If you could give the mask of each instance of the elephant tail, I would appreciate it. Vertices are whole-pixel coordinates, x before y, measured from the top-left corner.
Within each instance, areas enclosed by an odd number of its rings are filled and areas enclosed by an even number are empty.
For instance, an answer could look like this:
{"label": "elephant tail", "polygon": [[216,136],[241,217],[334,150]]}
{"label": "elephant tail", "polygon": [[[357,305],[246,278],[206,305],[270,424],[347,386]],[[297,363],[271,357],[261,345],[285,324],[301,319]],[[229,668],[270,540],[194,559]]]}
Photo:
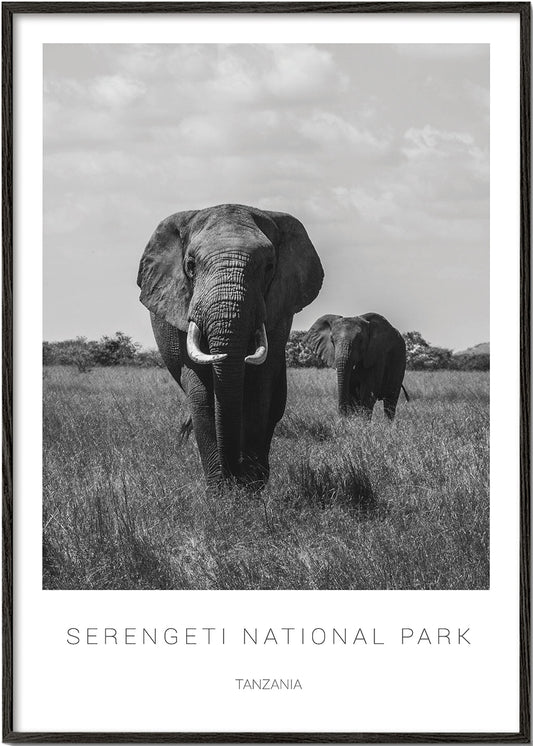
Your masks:
{"label": "elephant tail", "polygon": [[179,429],[179,434],[180,442],[182,443],[186,442],[189,438],[192,432],[193,427],[192,420],[192,416],[189,415],[182,423]]}
{"label": "elephant tail", "polygon": [[411,401],[410,400],[410,398],[406,389],[402,383],[401,387],[403,391],[407,402]]}

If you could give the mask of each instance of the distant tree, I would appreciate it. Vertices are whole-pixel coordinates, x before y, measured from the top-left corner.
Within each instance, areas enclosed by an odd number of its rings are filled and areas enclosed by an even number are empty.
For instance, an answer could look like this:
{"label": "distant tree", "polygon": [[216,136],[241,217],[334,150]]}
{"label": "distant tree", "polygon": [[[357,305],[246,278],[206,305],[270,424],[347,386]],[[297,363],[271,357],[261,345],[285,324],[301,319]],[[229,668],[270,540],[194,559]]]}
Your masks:
{"label": "distant tree", "polygon": [[305,331],[295,330],[290,333],[286,348],[286,359],[288,367],[314,367],[321,368],[325,366],[321,359],[317,357],[309,347],[304,343]]}
{"label": "distant tree", "polygon": [[89,372],[94,367],[95,361],[94,348],[92,343],[88,343],[86,337],[77,337],[70,349],[67,348],[65,356],[70,358],[80,373]]}
{"label": "distant tree", "polygon": [[147,350],[138,350],[135,356],[134,363],[140,367],[157,367],[161,368],[166,367],[158,350],[154,349],[149,349]]}
{"label": "distant tree", "polygon": [[43,341],[43,365],[47,366],[56,364],[56,349],[54,343]]}
{"label": "distant tree", "polygon": [[96,345],[95,352],[95,360],[98,365],[106,366],[132,364],[140,346],[133,341],[131,337],[122,332],[117,331],[113,337],[104,335]]}
{"label": "distant tree", "polygon": [[490,353],[480,353],[478,354],[456,354],[452,356],[450,363],[450,367],[456,370],[490,370]]}
{"label": "distant tree", "polygon": [[445,369],[451,367],[451,363],[452,353],[449,349],[431,346],[422,336],[420,332],[416,331],[413,331],[402,334],[406,343],[407,368],[415,370],[424,370]]}
{"label": "distant tree", "polygon": [[94,348],[94,343],[88,342],[85,337],[80,336],[72,340],[67,340],[53,343],[47,342],[43,342],[43,365],[71,365],[76,366],[79,372],[89,372],[95,363]]}
{"label": "distant tree", "polygon": [[[105,335],[98,341],[92,341],[80,336],[74,339],[57,342],[43,342],[43,365],[75,365],[80,372],[90,371],[94,366],[135,365],[142,367],[165,367],[158,350],[142,350],[140,345],[134,342],[131,337],[119,331],[112,336]],[[490,354],[486,352],[487,346],[483,346],[483,352],[470,351],[453,355],[449,349],[431,346],[418,331],[411,331],[403,334],[406,343],[407,369],[418,370],[452,369],[459,370],[490,370]],[[326,366],[303,341],[307,332],[296,330],[291,332],[286,347],[286,359],[288,367],[311,367],[322,368]]]}
{"label": "distant tree", "polygon": [[89,341],[84,337],[80,336],[74,339],[57,342],[43,342],[43,365],[67,365],[76,366],[80,372],[87,372],[96,365],[104,366],[126,364],[134,364],[139,345],[133,342],[130,336],[118,331],[114,336],[104,336],[98,341]]}

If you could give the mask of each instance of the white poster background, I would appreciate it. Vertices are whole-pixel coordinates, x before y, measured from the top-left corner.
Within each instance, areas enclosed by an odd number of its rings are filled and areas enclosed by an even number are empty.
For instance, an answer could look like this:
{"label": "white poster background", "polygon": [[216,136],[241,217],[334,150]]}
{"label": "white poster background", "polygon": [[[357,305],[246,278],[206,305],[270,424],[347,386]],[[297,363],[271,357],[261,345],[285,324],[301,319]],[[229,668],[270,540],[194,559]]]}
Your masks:
{"label": "white poster background", "polygon": [[[518,730],[518,708],[519,386],[519,20],[517,15],[479,14],[351,15],[17,15],[14,24],[15,142],[15,607],[14,611],[15,727],[17,731],[231,731],[510,732]],[[358,43],[490,43],[491,211],[491,587],[487,591],[41,591],[41,466],[42,172],[42,44],[59,43],[301,42]],[[267,628],[361,627],[370,640],[373,627],[382,645],[242,645],[241,628]],[[68,646],[67,627],[177,627],[181,640],[175,645]],[[427,629],[434,643],[437,627],[469,629],[470,645],[400,644],[400,628]],[[238,691],[236,678],[299,678],[302,691]],[[184,627],[226,627],[226,645],[184,645]]]}

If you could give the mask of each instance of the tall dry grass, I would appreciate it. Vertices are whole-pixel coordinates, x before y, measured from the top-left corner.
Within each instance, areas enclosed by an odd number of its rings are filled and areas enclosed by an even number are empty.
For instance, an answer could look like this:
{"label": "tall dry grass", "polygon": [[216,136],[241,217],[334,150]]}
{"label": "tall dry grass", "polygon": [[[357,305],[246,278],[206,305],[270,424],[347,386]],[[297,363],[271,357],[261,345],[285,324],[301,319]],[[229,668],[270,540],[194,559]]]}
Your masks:
{"label": "tall dry grass", "polygon": [[289,370],[289,401],[285,417],[277,428],[271,451],[271,482],[261,494],[253,495],[235,488],[216,498],[206,493],[194,439],[181,443],[178,432],[185,412],[182,396],[166,371],[156,369],[110,368],[84,373],[61,367],[44,369],[43,587],[55,589],[481,589],[489,586],[489,375],[483,372],[409,372],[405,380],[412,402],[400,400],[396,421],[389,427],[378,404],[371,424],[340,419],[335,410],[335,377],[333,371],[310,369]]}

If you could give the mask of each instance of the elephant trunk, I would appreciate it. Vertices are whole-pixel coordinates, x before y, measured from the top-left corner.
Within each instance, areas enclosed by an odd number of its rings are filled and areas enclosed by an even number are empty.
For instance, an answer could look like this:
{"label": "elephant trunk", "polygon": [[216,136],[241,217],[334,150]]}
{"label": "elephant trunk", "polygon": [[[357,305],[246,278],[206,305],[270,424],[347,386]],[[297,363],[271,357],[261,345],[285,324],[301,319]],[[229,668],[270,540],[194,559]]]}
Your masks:
{"label": "elephant trunk", "polygon": [[[205,332],[209,353],[213,358],[212,364],[214,387],[215,427],[220,470],[224,479],[238,478],[240,471],[242,440],[243,395],[246,358],[253,340],[257,338],[255,306],[252,294],[243,283],[233,283],[230,290],[227,284],[214,294],[206,312]],[[257,355],[263,358],[265,354],[262,349]]]}
{"label": "elephant trunk", "polygon": [[341,347],[337,352],[335,362],[337,373],[338,395],[338,409],[340,414],[345,415],[349,413],[350,409],[350,381],[352,365],[349,347]]}
{"label": "elephant trunk", "polygon": [[234,478],[239,476],[240,471],[243,398],[244,376],[244,361],[242,356],[238,357],[228,354],[228,361],[224,363],[217,363],[213,365],[215,405],[215,425],[220,468],[224,479]]}

